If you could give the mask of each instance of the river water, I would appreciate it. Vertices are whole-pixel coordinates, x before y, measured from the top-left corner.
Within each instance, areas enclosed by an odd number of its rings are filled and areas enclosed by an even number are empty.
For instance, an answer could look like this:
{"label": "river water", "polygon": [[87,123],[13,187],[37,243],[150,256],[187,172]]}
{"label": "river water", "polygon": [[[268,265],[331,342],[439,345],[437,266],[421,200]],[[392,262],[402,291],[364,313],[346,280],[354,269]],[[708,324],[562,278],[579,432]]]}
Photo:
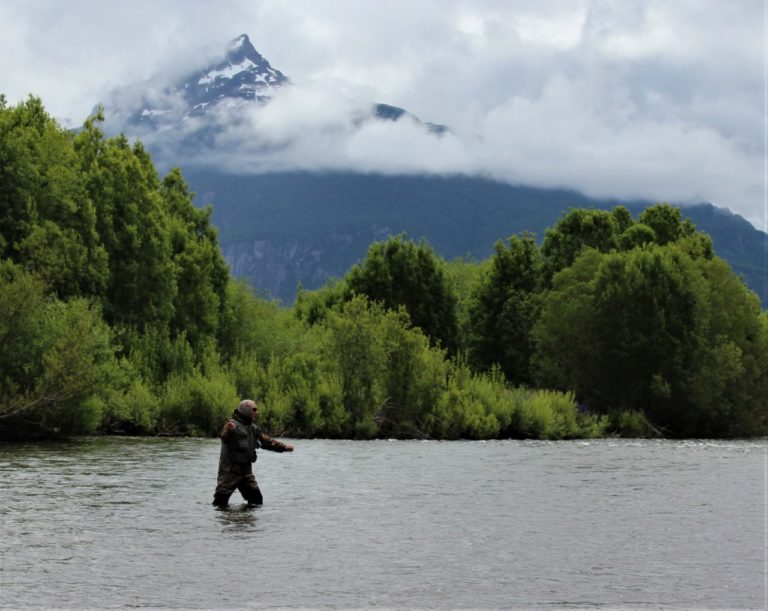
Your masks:
{"label": "river water", "polygon": [[255,469],[266,500],[263,507],[247,509],[237,491],[227,511],[210,507],[219,448],[216,439],[89,438],[55,445],[5,445],[0,448],[0,607],[343,608],[766,608],[768,441],[727,442],[685,441],[458,442],[297,440],[294,454],[261,453]]}

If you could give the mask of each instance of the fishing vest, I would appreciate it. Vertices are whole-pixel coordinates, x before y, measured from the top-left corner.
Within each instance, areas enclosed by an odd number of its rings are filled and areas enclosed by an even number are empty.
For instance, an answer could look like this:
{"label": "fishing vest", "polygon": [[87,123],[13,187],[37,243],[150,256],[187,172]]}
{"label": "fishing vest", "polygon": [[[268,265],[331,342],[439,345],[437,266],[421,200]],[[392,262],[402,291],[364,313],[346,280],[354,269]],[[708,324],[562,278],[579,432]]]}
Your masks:
{"label": "fishing vest", "polygon": [[255,462],[257,458],[256,449],[260,447],[259,436],[260,438],[260,429],[254,424],[246,424],[234,418],[229,421],[235,425],[235,429],[221,447],[221,459],[232,463],[243,464]]}

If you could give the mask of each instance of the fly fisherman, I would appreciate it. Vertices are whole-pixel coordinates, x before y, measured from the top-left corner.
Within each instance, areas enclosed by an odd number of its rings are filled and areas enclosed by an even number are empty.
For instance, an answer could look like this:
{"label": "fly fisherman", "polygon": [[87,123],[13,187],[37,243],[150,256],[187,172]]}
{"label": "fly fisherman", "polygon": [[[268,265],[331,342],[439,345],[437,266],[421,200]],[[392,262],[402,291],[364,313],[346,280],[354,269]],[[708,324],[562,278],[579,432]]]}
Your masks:
{"label": "fly fisherman", "polygon": [[214,495],[213,505],[220,509],[226,507],[230,497],[237,488],[249,506],[262,505],[263,497],[253,473],[252,463],[256,462],[256,452],[257,448],[278,452],[293,452],[293,445],[280,442],[261,432],[255,423],[258,413],[258,408],[255,402],[247,399],[242,401],[234,411],[231,418],[224,426],[220,435],[222,441],[216,489]]}

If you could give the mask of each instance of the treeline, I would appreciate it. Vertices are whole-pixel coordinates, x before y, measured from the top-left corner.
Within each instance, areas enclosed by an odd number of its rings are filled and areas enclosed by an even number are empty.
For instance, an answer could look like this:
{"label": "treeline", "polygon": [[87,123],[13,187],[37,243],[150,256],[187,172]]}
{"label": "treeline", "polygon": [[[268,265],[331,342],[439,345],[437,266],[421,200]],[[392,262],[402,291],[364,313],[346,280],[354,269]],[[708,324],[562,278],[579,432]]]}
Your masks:
{"label": "treeline", "polygon": [[570,210],[537,244],[532,235],[518,235],[496,245],[492,257],[482,262],[441,260],[428,245],[399,236],[372,245],[365,259],[341,278],[316,291],[301,291],[294,307],[283,307],[230,277],[207,209],[198,209],[178,169],[161,179],[142,144],[103,136],[98,115],[74,133],[61,129],[36,97],[12,107],[0,95],[0,437],[15,438],[93,433],[213,435],[242,396],[263,400],[262,423],[273,434],[310,437],[531,438],[555,439],[606,435],[737,436],[768,435],[768,319],[757,298],[712,251],[711,241],[669,205],[650,206],[636,220],[626,211]]}

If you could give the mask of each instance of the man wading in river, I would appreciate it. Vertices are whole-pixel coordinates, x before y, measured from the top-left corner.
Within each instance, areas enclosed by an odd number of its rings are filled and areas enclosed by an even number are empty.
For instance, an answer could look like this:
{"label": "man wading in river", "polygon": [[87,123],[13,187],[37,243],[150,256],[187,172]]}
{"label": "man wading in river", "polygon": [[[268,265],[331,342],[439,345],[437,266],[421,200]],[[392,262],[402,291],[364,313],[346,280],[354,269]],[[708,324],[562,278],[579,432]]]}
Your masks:
{"label": "man wading in river", "polygon": [[226,508],[230,496],[237,488],[249,506],[262,505],[263,498],[257,482],[253,474],[252,464],[257,460],[256,452],[257,448],[278,452],[294,451],[293,445],[280,442],[261,432],[255,422],[259,409],[253,400],[243,400],[234,411],[231,418],[224,426],[220,436],[222,441],[216,490],[214,496],[213,505],[219,508]]}

